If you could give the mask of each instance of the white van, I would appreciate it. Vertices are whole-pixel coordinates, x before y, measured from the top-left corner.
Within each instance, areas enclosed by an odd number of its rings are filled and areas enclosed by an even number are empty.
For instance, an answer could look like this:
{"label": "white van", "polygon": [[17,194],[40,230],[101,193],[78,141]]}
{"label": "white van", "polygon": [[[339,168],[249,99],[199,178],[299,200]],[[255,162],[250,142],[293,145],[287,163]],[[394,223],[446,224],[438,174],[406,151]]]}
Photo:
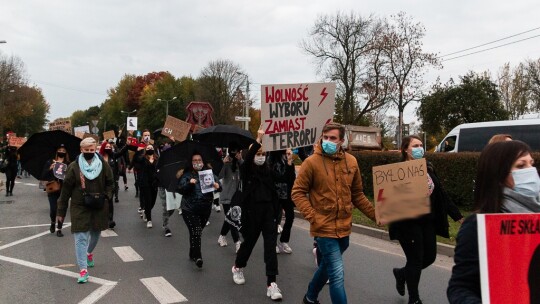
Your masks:
{"label": "white van", "polygon": [[457,126],[449,132],[436,148],[435,152],[479,152],[486,146],[492,136],[498,134],[510,134],[513,139],[522,141],[528,144],[533,151],[540,151],[540,118],[528,119],[484,122],[476,123],[462,124]]}

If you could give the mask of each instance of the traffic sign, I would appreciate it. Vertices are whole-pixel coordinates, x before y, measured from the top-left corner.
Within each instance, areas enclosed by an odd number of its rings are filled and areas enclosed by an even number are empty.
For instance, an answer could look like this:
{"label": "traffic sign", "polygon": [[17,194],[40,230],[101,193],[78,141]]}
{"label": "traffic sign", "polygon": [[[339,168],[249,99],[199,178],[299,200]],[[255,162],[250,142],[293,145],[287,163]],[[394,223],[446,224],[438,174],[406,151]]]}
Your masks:
{"label": "traffic sign", "polygon": [[92,127],[92,129],[91,129],[93,134],[98,134],[99,130],[97,127]]}
{"label": "traffic sign", "polygon": [[100,120],[92,120],[92,124],[95,126],[97,126],[97,125],[99,121]]}
{"label": "traffic sign", "polygon": [[251,121],[251,118],[250,117],[236,116],[235,117],[235,121],[249,121],[247,122]]}

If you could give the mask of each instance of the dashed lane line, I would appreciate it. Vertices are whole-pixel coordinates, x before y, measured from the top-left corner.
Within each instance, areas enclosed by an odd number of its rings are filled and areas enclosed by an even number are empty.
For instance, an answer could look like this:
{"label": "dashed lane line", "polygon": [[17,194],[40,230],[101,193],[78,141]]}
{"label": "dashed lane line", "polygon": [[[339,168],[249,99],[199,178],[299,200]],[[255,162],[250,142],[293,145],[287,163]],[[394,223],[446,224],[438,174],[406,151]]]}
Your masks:
{"label": "dashed lane line", "polygon": [[[15,229],[23,228],[40,227],[50,226],[50,224],[36,224],[34,225],[28,225],[20,226],[4,227],[0,227],[0,230]],[[64,225],[70,225],[70,223],[64,223]]]}
{"label": "dashed lane line", "polygon": [[118,236],[118,234],[112,230],[108,229],[106,230],[101,231],[101,237],[114,237]]}
{"label": "dashed lane line", "polygon": [[130,246],[124,246],[120,247],[113,247],[113,249],[116,253],[122,260],[124,262],[128,262],[141,261],[144,259]]}
{"label": "dashed lane line", "polygon": [[161,277],[153,277],[149,278],[144,278],[140,280],[158,301],[161,304],[170,304],[175,303],[186,302],[189,300],[175,289],[165,278]]}

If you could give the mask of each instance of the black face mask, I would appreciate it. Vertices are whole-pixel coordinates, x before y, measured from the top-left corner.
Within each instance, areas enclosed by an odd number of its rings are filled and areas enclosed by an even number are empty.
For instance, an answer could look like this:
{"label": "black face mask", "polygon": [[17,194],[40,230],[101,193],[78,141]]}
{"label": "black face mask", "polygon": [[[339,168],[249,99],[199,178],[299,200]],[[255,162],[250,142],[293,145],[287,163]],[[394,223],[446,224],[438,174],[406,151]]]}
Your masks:
{"label": "black face mask", "polygon": [[112,155],[113,152],[112,149],[105,149],[105,153],[109,155]]}
{"label": "black face mask", "polygon": [[92,160],[95,154],[96,153],[83,153],[83,156],[87,161]]}
{"label": "black face mask", "polygon": [[66,154],[67,153],[61,152],[57,152],[57,157],[60,158],[65,158]]}
{"label": "black face mask", "polygon": [[238,152],[239,151],[229,151],[229,156],[231,157],[235,157]]}
{"label": "black face mask", "polygon": [[146,155],[153,155],[154,154],[154,150],[146,150]]}

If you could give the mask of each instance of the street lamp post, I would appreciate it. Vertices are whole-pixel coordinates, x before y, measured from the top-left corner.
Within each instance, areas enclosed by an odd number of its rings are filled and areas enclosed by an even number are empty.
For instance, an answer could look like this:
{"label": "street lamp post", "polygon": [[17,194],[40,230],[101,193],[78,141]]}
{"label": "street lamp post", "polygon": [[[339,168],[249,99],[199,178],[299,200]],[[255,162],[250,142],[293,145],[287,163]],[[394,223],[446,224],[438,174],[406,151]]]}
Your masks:
{"label": "street lamp post", "polygon": [[[244,99],[244,118],[250,117],[249,116],[249,110],[248,106],[249,94],[249,79],[248,75],[242,72],[237,71],[236,73],[239,75],[241,75],[245,76],[246,80],[246,95]],[[245,130],[249,130],[249,121],[246,119],[244,122],[244,128]]]}
{"label": "street lamp post", "polygon": [[163,100],[159,98],[158,97],[157,101],[166,101],[166,118],[168,115],[169,102],[174,100],[178,98],[176,96],[171,99],[169,100]]}

